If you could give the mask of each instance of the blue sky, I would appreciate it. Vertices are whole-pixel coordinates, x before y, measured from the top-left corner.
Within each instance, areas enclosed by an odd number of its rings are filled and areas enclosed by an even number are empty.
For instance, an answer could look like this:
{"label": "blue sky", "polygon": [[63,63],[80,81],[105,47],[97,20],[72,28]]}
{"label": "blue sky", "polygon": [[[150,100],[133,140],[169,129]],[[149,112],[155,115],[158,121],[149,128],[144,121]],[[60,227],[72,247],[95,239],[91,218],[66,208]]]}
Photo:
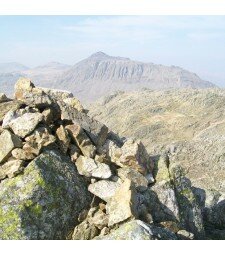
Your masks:
{"label": "blue sky", "polygon": [[0,62],[18,62],[32,67],[44,64],[51,61],[56,61],[69,64],[73,64],[97,51],[102,51],[110,55],[129,57],[131,59],[167,65],[177,65],[199,74],[202,78],[207,79],[221,86],[225,86],[225,16],[0,16]]}

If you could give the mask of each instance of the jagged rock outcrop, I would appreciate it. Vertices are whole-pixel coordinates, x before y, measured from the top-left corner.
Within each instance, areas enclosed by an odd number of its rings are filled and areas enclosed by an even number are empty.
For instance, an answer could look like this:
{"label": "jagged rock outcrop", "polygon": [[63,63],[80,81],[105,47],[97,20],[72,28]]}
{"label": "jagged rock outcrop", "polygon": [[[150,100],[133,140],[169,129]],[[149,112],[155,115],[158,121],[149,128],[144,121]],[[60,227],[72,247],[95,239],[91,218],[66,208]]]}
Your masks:
{"label": "jagged rock outcrop", "polygon": [[[15,99],[10,101],[13,108],[3,114],[0,136],[0,206],[0,239],[119,239],[143,239],[147,240],[166,239],[204,239],[204,227],[202,221],[202,209],[190,182],[185,176],[181,167],[171,163],[168,153],[159,162],[155,169],[152,158],[147,152],[140,140],[121,138],[108,129],[105,125],[90,117],[87,112],[69,92],[61,91],[51,91],[37,87],[28,79],[22,78],[15,84]],[[13,107],[16,101],[17,107]]]}

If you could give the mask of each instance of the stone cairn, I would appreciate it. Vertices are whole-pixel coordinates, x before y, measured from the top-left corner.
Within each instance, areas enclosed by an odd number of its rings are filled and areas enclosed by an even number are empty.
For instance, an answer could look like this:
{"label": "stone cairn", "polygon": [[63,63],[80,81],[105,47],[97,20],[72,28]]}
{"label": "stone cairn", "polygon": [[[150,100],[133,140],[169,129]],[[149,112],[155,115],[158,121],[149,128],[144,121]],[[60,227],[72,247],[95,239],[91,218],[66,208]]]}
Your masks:
{"label": "stone cairn", "polygon": [[133,139],[120,138],[103,124],[90,117],[79,101],[69,92],[36,87],[29,79],[21,78],[16,82],[14,99],[8,99],[4,94],[0,94],[0,235],[0,239],[140,239],[194,239],[193,234],[178,226],[177,220],[156,224],[152,216],[152,208],[151,201],[155,203],[153,198],[144,194],[154,182],[153,173],[153,162],[142,143]]}

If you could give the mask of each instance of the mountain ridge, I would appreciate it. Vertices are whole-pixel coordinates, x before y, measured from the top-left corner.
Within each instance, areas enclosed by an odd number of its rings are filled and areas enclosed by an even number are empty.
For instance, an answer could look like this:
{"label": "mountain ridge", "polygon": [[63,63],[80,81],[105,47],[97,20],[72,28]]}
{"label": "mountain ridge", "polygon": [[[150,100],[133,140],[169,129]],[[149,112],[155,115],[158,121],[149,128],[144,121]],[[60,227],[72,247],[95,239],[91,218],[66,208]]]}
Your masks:
{"label": "mountain ridge", "polygon": [[77,63],[67,71],[61,75],[54,85],[57,87],[63,87],[73,92],[80,100],[93,101],[100,97],[117,90],[123,90],[127,91],[138,90],[145,87],[152,89],[162,89],[175,88],[192,87],[196,88],[215,87],[213,83],[203,80],[197,75],[179,67],[159,65],[151,63],[145,63],[138,61],[131,60],[128,58],[110,56],[102,52],[98,52]]}
{"label": "mountain ridge", "polygon": [[7,73],[1,74],[1,63],[0,66],[0,86],[2,86],[2,91],[7,94],[12,94],[14,84],[17,79],[22,76],[32,79],[37,85],[51,88],[62,89],[71,91],[84,103],[90,102],[107,95],[118,90],[130,91],[139,90],[145,88],[156,90],[176,88],[187,88],[185,87],[199,88],[216,87],[213,83],[203,80],[196,74],[179,67],[173,65],[169,66],[132,60],[128,58],[115,56],[110,56],[103,52],[99,51],[84,59],[72,66],[56,62],[52,62],[32,68],[15,72],[13,72],[14,76],[12,78],[12,69]]}

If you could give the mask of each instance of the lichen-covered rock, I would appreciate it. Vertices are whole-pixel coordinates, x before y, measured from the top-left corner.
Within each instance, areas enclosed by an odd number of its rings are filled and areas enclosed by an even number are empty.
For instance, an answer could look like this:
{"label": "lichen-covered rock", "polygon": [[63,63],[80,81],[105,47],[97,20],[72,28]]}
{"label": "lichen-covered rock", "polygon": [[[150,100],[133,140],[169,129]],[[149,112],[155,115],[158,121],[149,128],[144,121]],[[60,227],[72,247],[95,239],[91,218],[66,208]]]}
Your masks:
{"label": "lichen-covered rock", "polygon": [[139,220],[135,220],[124,223],[118,229],[114,230],[111,231],[108,235],[100,236],[93,238],[96,240],[169,240],[177,240],[177,239],[176,235],[168,230],[158,227],[151,225],[149,225]]}
{"label": "lichen-covered rock", "polygon": [[170,177],[169,164],[167,155],[161,155],[157,165],[157,173],[155,177],[156,183],[145,192],[145,196],[146,204],[155,222],[173,221],[175,222],[179,220],[179,209],[173,184]]}
{"label": "lichen-covered rock", "polygon": [[22,142],[19,138],[19,137],[13,134],[10,131],[6,130],[5,130],[1,133],[0,138],[0,163],[2,163],[4,162],[10,157],[11,153],[11,152],[14,148],[18,148],[22,147]]}
{"label": "lichen-covered rock", "polygon": [[107,179],[111,177],[112,175],[112,173],[109,166],[107,164],[101,163],[98,162],[91,158],[85,157],[80,155],[76,162],[76,164],[79,174],[83,175],[87,177],[93,177],[103,179]]}
{"label": "lichen-covered rock", "polygon": [[76,219],[81,210],[88,206],[91,200],[91,196],[86,188],[85,181],[78,175],[74,165],[69,160],[67,157],[60,155],[56,150],[43,153],[34,160],[25,168],[23,173],[11,179],[5,179],[0,184],[0,239],[66,239],[68,234],[76,225]]}
{"label": "lichen-covered rock", "polygon": [[174,184],[175,192],[179,208],[179,213],[180,223],[183,228],[188,231],[194,234],[196,238],[200,239],[204,239],[205,237],[205,233],[201,208],[192,190],[190,180],[185,177],[185,174],[183,170],[180,165],[174,164],[170,166],[170,174]]}
{"label": "lichen-covered rock", "polygon": [[121,186],[120,185],[118,182],[115,182],[107,180],[100,180],[100,181],[93,183],[89,185],[88,190],[93,194],[105,201],[107,202],[108,201],[113,197],[115,193],[117,188]]}
{"label": "lichen-covered rock", "polygon": [[10,160],[5,163],[6,164],[0,165],[0,180],[2,180],[8,177],[8,178],[12,178],[18,174],[23,171],[24,161],[20,160]]}
{"label": "lichen-covered rock", "polygon": [[42,120],[43,118],[42,114],[38,112],[24,112],[24,110],[18,110],[16,111],[11,111],[7,113],[3,121],[3,128],[10,128],[14,133],[15,134],[22,138],[23,138],[31,133]]}
{"label": "lichen-covered rock", "polygon": [[94,146],[89,138],[85,132],[81,127],[80,125],[74,124],[75,125],[70,125],[66,126],[66,129],[74,142],[76,143],[82,152],[84,156],[86,156],[92,158],[95,156],[96,150],[95,146]]}
{"label": "lichen-covered rock", "polygon": [[109,226],[113,226],[114,224],[122,222],[130,218],[134,218],[138,217],[138,204],[137,193],[133,183],[128,179],[126,179],[116,191],[112,198],[111,198],[107,204],[107,212],[109,215]]}

